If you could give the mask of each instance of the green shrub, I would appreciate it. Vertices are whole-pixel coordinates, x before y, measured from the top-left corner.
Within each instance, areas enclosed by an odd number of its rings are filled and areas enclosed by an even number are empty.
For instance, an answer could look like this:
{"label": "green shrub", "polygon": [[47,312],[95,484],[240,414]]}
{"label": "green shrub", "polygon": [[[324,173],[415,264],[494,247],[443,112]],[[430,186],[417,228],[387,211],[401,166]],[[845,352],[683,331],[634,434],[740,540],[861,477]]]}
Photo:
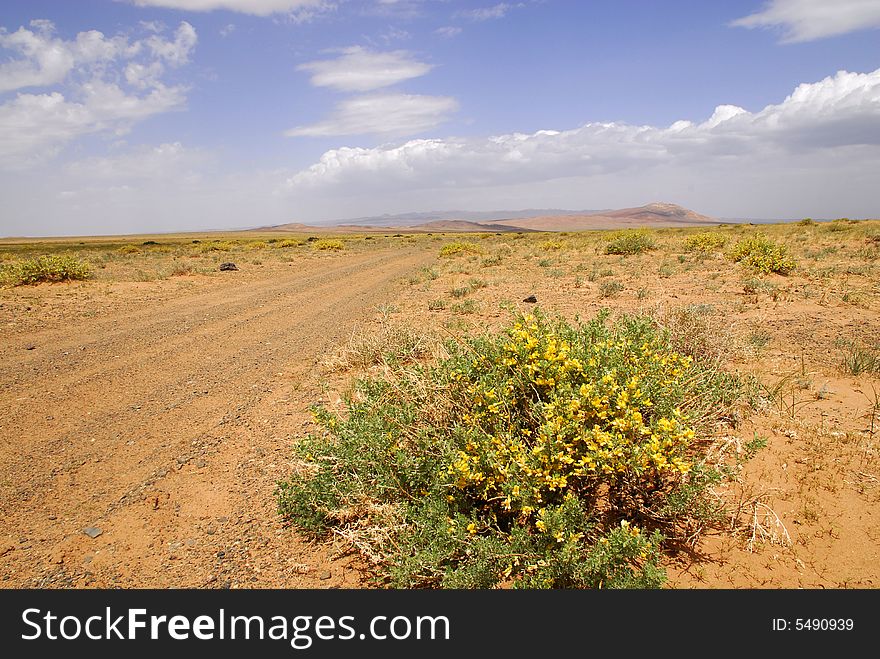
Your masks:
{"label": "green shrub", "polygon": [[10,286],[31,285],[46,282],[59,282],[75,280],[85,280],[92,276],[90,265],[72,256],[50,255],[45,255],[0,266],[0,282]]}
{"label": "green shrub", "polygon": [[343,250],[345,246],[343,240],[327,239],[313,241],[313,247],[318,250],[338,251]]}
{"label": "green shrub", "polygon": [[418,364],[390,371],[384,378],[360,380],[342,415],[316,407],[315,417],[322,430],[296,444],[295,472],[277,490],[280,513],[318,539],[333,530],[373,562],[379,584],[394,587],[491,588],[502,584],[522,588],[660,587],[666,577],[659,564],[660,552],[673,541],[692,537],[719,513],[709,489],[721,476],[702,463],[703,435],[742,392],[737,379],[669,348],[668,337],[647,317],[624,318],[609,326],[605,312],[590,323],[573,325],[537,314],[519,317],[501,333],[447,343],[448,357],[433,365]]}
{"label": "green shrub", "polygon": [[648,231],[641,229],[636,230],[624,230],[616,232],[612,235],[609,242],[605,248],[605,254],[624,255],[630,255],[639,254],[651,250],[656,249],[656,243]]}
{"label": "green shrub", "polygon": [[709,253],[717,250],[723,248],[726,243],[726,236],[715,232],[702,232],[689,236],[685,241],[685,250],[689,252]]}
{"label": "green shrub", "polygon": [[624,289],[624,285],[615,280],[608,280],[600,283],[599,289],[600,297],[605,298],[615,296]]}
{"label": "green shrub", "polygon": [[212,241],[210,242],[199,244],[198,251],[205,253],[220,251],[223,252],[232,250],[236,245],[236,243],[232,241]]}
{"label": "green shrub", "polygon": [[475,243],[460,241],[455,241],[443,245],[438,255],[442,257],[447,257],[465,254],[481,254],[483,251],[481,247]]}
{"label": "green shrub", "polygon": [[297,240],[293,239],[281,239],[283,240],[276,241],[273,245],[274,248],[287,248],[296,247],[302,245],[302,241]]}
{"label": "green shrub", "polygon": [[731,260],[741,263],[751,270],[758,273],[775,273],[786,275],[793,271],[796,267],[796,262],[789,252],[787,246],[776,243],[763,234],[756,235],[739,241],[727,255]]}
{"label": "green shrub", "polygon": [[140,248],[135,245],[131,244],[127,244],[118,248],[117,252],[121,254],[131,254],[140,253]]}

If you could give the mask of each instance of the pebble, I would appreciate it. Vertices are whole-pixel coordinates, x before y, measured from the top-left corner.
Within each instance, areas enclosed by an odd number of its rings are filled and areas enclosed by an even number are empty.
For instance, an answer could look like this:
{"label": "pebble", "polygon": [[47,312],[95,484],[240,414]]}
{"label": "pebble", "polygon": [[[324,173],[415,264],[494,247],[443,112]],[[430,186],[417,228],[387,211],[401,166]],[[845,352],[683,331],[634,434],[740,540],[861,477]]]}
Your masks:
{"label": "pebble", "polygon": [[103,534],[102,528],[94,527],[86,527],[83,531],[86,535],[93,539],[98,537]]}
{"label": "pebble", "polygon": [[523,300],[523,302],[528,303],[536,303],[537,299],[535,295],[530,295]]}
{"label": "pebble", "polygon": [[332,577],[332,573],[328,570],[326,570],[319,573],[318,578],[321,580],[328,580]]}

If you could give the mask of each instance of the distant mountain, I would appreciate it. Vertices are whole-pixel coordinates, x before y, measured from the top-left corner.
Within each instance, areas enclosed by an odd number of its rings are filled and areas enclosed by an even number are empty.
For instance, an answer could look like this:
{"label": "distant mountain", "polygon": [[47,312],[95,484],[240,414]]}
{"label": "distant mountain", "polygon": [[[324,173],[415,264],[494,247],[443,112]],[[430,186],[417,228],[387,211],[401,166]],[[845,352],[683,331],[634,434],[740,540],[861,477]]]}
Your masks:
{"label": "distant mountain", "polygon": [[667,227],[718,224],[717,219],[699,214],[693,211],[674,204],[656,202],[644,206],[617,210],[561,215],[532,217],[524,219],[501,220],[497,223],[517,228],[544,231],[573,231],[597,229],[646,227]]}
{"label": "distant mountain", "polygon": [[364,217],[321,226],[291,223],[259,228],[260,231],[317,232],[359,233],[396,231],[417,232],[499,232],[522,231],[570,231],[640,227],[668,227],[718,224],[718,220],[674,204],[658,202],[639,207],[614,210],[590,211],[565,211],[557,209],[534,209],[530,210],[473,212],[465,211],[436,211]]}

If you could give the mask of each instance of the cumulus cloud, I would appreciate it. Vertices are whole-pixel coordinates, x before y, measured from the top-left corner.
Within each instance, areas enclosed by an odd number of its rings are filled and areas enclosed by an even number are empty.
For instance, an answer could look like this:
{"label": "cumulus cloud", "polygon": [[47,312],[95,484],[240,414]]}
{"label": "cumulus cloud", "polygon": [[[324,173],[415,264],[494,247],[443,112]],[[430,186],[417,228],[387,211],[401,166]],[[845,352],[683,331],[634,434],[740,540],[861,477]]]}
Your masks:
{"label": "cumulus cloud", "polygon": [[45,20],[35,20],[30,22],[31,30],[23,27],[12,33],[0,27],[0,48],[10,51],[17,57],[0,64],[0,92],[29,87],[49,86],[61,82],[76,67],[111,60],[136,48],[129,45],[124,37],[107,38],[100,32],[94,30],[79,33],[74,41],[65,41],[56,37],[54,24]]}
{"label": "cumulus cloud", "polygon": [[291,137],[316,137],[350,135],[376,134],[392,137],[403,137],[424,132],[446,121],[449,114],[458,109],[458,103],[452,97],[401,94],[368,94],[354,97],[340,102],[330,117],[317,123],[288,130],[285,135]]}
{"label": "cumulus cloud", "polygon": [[266,16],[283,13],[294,14],[305,12],[305,16],[313,12],[331,7],[332,3],[322,0],[131,0],[137,5],[200,12],[223,10],[259,16]]}
{"label": "cumulus cloud", "polygon": [[196,32],[192,25],[184,21],[176,30],[173,41],[167,41],[157,36],[148,38],[145,43],[155,57],[159,58],[173,66],[180,66],[188,62],[190,54],[198,41]]}
{"label": "cumulus cloud", "polygon": [[732,161],[744,163],[808,153],[812,150],[852,146],[877,149],[880,144],[880,69],[867,74],[840,72],[819,82],[799,85],[782,103],[754,112],[732,105],[719,105],[711,116],[702,122],[678,121],[667,127],[640,126],[623,123],[588,123],[570,130],[543,130],[529,134],[515,133],[476,139],[415,139],[402,144],[368,148],[343,148],[326,151],[318,162],[287,180],[292,190],[406,187],[446,188],[503,185],[571,177],[592,177],[639,172],[658,166],[691,166],[697,163]]}
{"label": "cumulus cloud", "polygon": [[731,22],[732,26],[751,28],[778,28],[783,30],[783,43],[805,42],[843,34],[864,29],[880,27],[880,3],[873,0],[769,0],[762,10]]}
{"label": "cumulus cloud", "polygon": [[15,97],[0,103],[0,167],[5,169],[26,167],[56,154],[67,142],[81,135],[106,131],[123,133],[134,123],[152,115],[183,107],[186,99],[185,86],[165,84],[162,79],[166,65],[174,67],[185,64],[197,41],[196,31],[188,22],[181,22],[170,41],[155,33],[141,40],[131,41],[125,36],[108,37],[94,30],[79,33],[74,39],[65,40],[57,36],[53,25],[47,21],[32,21],[30,30],[22,27],[15,32],[0,31],[0,48],[11,51],[16,57],[0,64],[0,92],[35,87],[49,87],[47,91],[40,93],[18,91]]}
{"label": "cumulus cloud", "polygon": [[355,46],[344,49],[341,56],[334,59],[313,61],[298,65],[297,70],[311,73],[310,81],[314,86],[328,87],[341,91],[366,92],[392,85],[402,81],[422,76],[429,72],[432,67],[428,64],[415,60],[407,51],[377,52]]}

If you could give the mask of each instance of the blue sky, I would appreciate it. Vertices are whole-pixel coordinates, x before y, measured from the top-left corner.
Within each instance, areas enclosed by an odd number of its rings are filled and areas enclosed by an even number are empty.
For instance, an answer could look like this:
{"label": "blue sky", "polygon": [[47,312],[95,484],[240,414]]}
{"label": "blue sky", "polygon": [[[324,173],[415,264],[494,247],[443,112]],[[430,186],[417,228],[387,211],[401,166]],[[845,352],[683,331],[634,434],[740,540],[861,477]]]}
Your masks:
{"label": "blue sky", "polygon": [[315,223],[365,215],[444,209],[609,208],[669,200],[718,217],[880,217],[880,0],[582,1],[466,2],[448,0],[5,0],[0,15],[0,235],[64,235],[245,227],[296,221]]}

